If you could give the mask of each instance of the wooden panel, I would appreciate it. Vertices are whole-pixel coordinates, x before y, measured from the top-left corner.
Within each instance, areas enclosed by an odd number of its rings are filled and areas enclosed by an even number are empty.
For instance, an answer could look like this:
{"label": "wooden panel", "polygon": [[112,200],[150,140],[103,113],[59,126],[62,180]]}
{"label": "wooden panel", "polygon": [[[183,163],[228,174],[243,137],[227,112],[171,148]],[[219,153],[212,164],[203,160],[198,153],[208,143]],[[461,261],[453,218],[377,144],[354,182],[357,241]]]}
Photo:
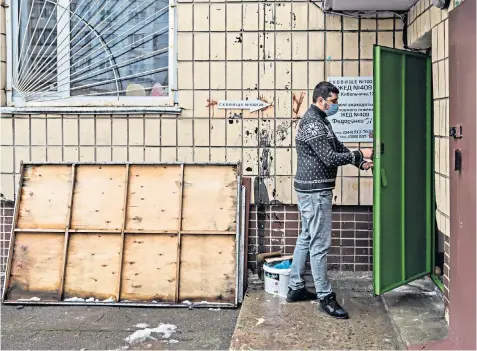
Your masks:
{"label": "wooden panel", "polygon": [[236,287],[235,236],[229,235],[225,236],[213,235],[183,235],[182,240],[180,276],[180,301],[188,300],[193,301],[221,302],[234,303]]}
{"label": "wooden panel", "polygon": [[179,196],[181,167],[178,165],[157,166],[149,165],[130,165],[130,173],[128,203],[126,227],[126,231],[169,230],[177,230],[179,210]]}
{"label": "wooden panel", "polygon": [[70,235],[67,260],[64,297],[69,298],[73,297],[88,298],[92,297],[102,300],[117,296],[117,278],[120,255],[121,236],[118,234],[80,234],[76,233]]}
{"label": "wooden panel", "polygon": [[[7,300],[38,297],[43,301],[56,301],[73,297],[87,299],[92,297],[99,300],[118,299],[139,302],[205,301],[234,304],[236,291],[236,248],[235,244],[237,191],[236,166],[192,165],[76,165],[75,178],[71,206],[68,202],[72,180],[71,165],[53,165],[27,166],[23,176],[22,195],[18,203],[19,225],[14,228],[17,236],[14,240]],[[68,208],[71,208],[71,228],[65,233],[68,222]],[[184,170],[183,197],[181,193],[182,167]],[[61,288],[62,267],[65,263],[63,288]],[[129,166],[129,179],[125,172]],[[67,246],[64,237],[69,237]],[[181,234],[184,238],[178,241]]]}
{"label": "wooden panel", "polygon": [[60,287],[62,260],[62,253],[64,241],[64,234],[60,233],[55,234],[41,233],[17,233],[15,240],[9,288],[7,299],[28,299],[36,296],[42,300],[57,300]]}
{"label": "wooden panel", "polygon": [[183,216],[182,229],[185,231],[189,230],[198,231],[236,231],[237,182],[237,176],[235,167],[215,166],[185,166],[184,185]]}
{"label": "wooden panel", "polygon": [[17,228],[30,229],[35,229],[39,228],[48,229],[54,229],[65,228],[68,205],[69,194],[71,186],[70,182],[71,176],[71,166],[63,165],[56,165],[52,166],[26,166],[21,193],[21,205],[19,210],[19,214]]}
{"label": "wooden panel", "polygon": [[125,247],[123,265],[121,293],[121,300],[140,301],[156,301],[173,302],[175,293],[176,257],[176,235],[140,234],[127,234],[125,240]]}
{"label": "wooden panel", "polygon": [[71,227],[75,229],[111,229],[120,230],[122,221],[125,178],[126,167],[123,165],[79,165],[76,171],[76,179],[73,198],[73,205]]}

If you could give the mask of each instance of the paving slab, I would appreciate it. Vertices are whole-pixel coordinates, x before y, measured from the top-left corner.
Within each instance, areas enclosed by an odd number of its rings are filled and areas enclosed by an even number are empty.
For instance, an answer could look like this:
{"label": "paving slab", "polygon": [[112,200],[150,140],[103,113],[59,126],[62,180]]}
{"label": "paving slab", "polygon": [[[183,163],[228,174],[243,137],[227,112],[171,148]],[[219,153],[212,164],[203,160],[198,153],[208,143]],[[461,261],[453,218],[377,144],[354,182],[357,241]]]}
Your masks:
{"label": "paving slab", "polygon": [[230,348],[234,350],[247,350],[258,349],[262,350],[353,349],[372,349],[389,350],[401,348],[397,335],[387,314],[381,299],[373,296],[369,276],[353,275],[334,275],[332,282],[339,301],[347,310],[350,315],[350,320],[337,320],[320,311],[316,302],[287,303],[284,298],[267,294],[260,285],[251,286],[246,295],[232,339]]}
{"label": "paving slab", "polygon": [[[147,308],[90,306],[26,306],[5,305],[1,306],[1,350],[23,350],[27,349],[42,350],[148,350],[223,350],[228,348],[239,311],[228,309]],[[169,337],[154,331],[145,339],[129,343],[124,340],[138,330],[147,335],[147,329],[157,328],[160,324],[170,324],[176,328]]]}
{"label": "paving slab", "polygon": [[426,343],[432,341],[443,339],[447,336],[448,331],[448,327],[445,317],[444,299],[441,292],[429,277],[425,277],[393,290],[382,295],[384,303],[393,324],[397,331],[404,345],[409,346]]}

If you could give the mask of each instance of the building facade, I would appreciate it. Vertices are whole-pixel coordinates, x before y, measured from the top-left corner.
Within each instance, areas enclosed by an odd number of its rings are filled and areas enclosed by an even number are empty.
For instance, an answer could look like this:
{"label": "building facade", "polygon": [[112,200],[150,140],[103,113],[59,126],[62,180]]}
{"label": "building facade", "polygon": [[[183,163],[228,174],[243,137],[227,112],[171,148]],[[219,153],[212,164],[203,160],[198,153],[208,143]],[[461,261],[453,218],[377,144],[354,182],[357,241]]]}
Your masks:
{"label": "building facade", "polygon": [[[428,0],[419,0],[406,12],[369,15],[365,18],[326,13],[320,1],[204,1],[200,0],[156,1],[94,1],[85,6],[82,1],[60,1],[57,7],[49,1],[19,2],[11,0],[3,3],[1,10],[1,137],[2,249],[1,266],[4,271],[21,161],[168,162],[242,162],[243,175],[253,178],[249,240],[249,268],[255,269],[255,253],[279,250],[292,253],[300,226],[292,180],[296,169],[295,130],[297,123],[310,104],[314,85],[330,77],[368,77],[373,75],[373,48],[375,44],[398,49],[410,48],[428,50],[432,54],[434,110],[436,218],[445,259],[444,272],[445,295],[449,300],[450,218],[449,169],[449,68],[448,13],[461,2],[452,0],[449,9],[440,10]],[[372,174],[348,165],[340,169],[334,194],[333,235],[329,264],[331,269],[350,271],[372,271]],[[259,111],[220,109],[217,103],[222,100],[260,100],[270,105]],[[348,144],[348,148],[369,147],[368,143]]]}

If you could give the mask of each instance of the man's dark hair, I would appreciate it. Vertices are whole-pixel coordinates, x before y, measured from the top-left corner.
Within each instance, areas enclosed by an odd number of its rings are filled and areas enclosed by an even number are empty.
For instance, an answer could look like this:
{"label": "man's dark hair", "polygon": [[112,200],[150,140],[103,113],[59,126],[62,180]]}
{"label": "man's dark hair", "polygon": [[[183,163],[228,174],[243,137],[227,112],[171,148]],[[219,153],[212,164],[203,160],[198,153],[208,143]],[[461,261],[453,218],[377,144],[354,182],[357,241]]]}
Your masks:
{"label": "man's dark hair", "polygon": [[339,89],[335,86],[329,82],[325,81],[321,81],[314,89],[313,96],[313,103],[316,103],[319,97],[321,97],[325,99],[329,97],[331,93],[338,94],[339,94]]}

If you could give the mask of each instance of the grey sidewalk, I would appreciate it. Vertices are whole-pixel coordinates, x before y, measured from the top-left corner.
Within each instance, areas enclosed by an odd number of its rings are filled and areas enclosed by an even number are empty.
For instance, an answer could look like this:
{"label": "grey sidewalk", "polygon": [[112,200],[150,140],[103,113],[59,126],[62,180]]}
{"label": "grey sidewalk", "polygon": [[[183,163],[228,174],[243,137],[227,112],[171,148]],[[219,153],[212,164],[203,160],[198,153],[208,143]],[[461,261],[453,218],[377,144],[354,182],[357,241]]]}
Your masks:
{"label": "grey sidewalk", "polygon": [[[239,310],[221,310],[174,308],[144,308],[69,306],[26,306],[20,309],[11,305],[2,307],[1,312],[1,350],[21,350],[30,349],[53,350],[65,349],[76,350],[84,349],[88,350],[147,349],[157,350],[164,349],[176,350],[199,349],[207,350],[228,349]],[[166,339],[162,333],[151,332],[151,336],[157,340],[149,338],[141,342],[129,343],[124,340],[138,330],[145,330],[144,325],[135,326],[139,324],[147,324],[152,328],[158,327],[161,323],[176,326],[176,330]],[[139,332],[147,335],[149,331]]]}

